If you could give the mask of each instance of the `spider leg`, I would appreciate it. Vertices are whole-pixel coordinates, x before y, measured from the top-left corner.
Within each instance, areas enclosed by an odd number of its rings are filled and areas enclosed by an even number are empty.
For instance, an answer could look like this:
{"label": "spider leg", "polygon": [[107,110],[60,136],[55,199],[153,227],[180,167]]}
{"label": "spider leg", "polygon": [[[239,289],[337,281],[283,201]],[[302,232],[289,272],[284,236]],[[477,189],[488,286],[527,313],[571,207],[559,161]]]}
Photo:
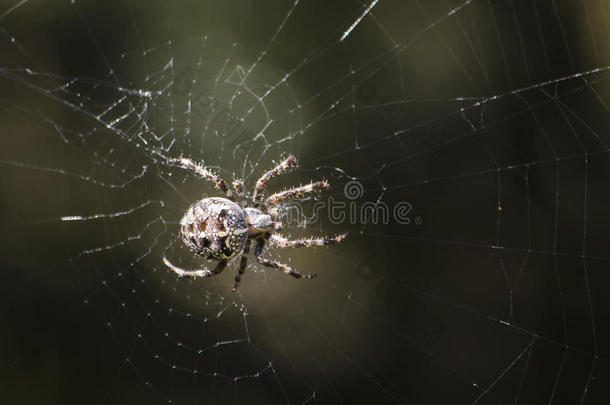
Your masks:
{"label": "spider leg", "polygon": [[186,270],[178,267],[174,265],[165,257],[163,257],[163,261],[167,267],[168,267],[173,271],[180,277],[210,277],[218,274],[223,271],[227,264],[227,261],[223,260],[218,263],[212,271],[206,269],[202,270]]}
{"label": "spider leg", "polygon": [[262,257],[262,253],[265,243],[263,239],[259,239],[255,247],[254,255],[259,263],[264,266],[274,268],[278,271],[283,272],[283,273],[299,279],[301,278],[310,279],[317,277],[317,274],[301,273],[293,269],[289,266],[282,264],[278,262],[269,260]]}
{"label": "spider leg", "polygon": [[203,178],[214,183],[217,188],[226,194],[228,198],[234,201],[235,199],[231,191],[224,180],[219,176],[213,173],[201,165],[195,162],[190,159],[182,157],[183,158],[176,158],[170,159],[174,162],[178,163],[187,168],[193,171],[199,175]]}
{"label": "spider leg", "polygon": [[300,197],[307,193],[309,193],[324,189],[329,189],[330,185],[325,181],[321,181],[319,182],[311,183],[304,186],[296,187],[289,189],[273,194],[264,201],[267,206],[273,206],[284,200],[297,197]]}
{"label": "spider leg", "polygon": [[244,185],[242,180],[235,180],[233,183],[233,187],[234,187],[237,193],[237,197],[241,202],[245,201],[245,198]]}
{"label": "spider leg", "polygon": [[255,205],[256,206],[260,201],[267,182],[274,177],[282,173],[287,170],[292,170],[296,168],[297,162],[296,158],[294,156],[290,155],[273,169],[267,172],[263,175],[257,180],[253,195],[252,200]]}
{"label": "spider leg", "polygon": [[249,252],[251,241],[247,239],[240,261],[240,265],[238,273],[235,277],[235,282],[232,291],[235,292],[237,291],[241,278],[245,271],[247,266],[247,255]]}
{"label": "spider leg", "polygon": [[294,240],[290,240],[277,234],[272,234],[270,237],[270,241],[274,244],[282,248],[312,247],[316,247],[328,245],[336,244],[340,242],[346,238],[347,232],[333,237],[313,238],[309,238]]}

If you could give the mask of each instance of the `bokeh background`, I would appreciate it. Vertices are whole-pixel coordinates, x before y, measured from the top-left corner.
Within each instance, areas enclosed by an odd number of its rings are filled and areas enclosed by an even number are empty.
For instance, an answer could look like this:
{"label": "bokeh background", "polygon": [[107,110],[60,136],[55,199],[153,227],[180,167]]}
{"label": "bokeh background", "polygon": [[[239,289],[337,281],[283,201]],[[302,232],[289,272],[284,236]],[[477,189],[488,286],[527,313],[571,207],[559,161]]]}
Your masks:
{"label": "bokeh background", "polygon": [[[610,9],[605,1],[331,1],[124,2],[0,1],[0,169],[1,266],[0,395],[4,404],[116,403],[147,404],[403,403],[410,404],[479,403],[603,403],[609,399],[608,274],[609,87]],[[290,237],[351,232],[342,245],[310,250],[266,249],[267,256],[320,276],[314,281],[297,281],[251,263],[238,294],[230,293],[236,263],[212,280],[180,280],[161,263],[164,256],[189,268],[208,264],[183,248],[176,225],[190,202],[217,192],[167,159],[184,155],[203,162],[228,179],[242,177],[250,188],[264,171],[290,152],[299,158],[299,168],[269,186],[275,190],[324,177],[334,186],[330,191],[299,202],[302,215],[290,217],[284,231]],[[409,207],[405,222],[376,220],[363,207],[396,207],[400,202]],[[314,204],[330,201],[344,204],[345,219],[338,221],[324,208],[313,215]],[[361,186],[357,199],[344,194],[348,184]],[[341,37],[362,16],[361,20],[343,41]]]}

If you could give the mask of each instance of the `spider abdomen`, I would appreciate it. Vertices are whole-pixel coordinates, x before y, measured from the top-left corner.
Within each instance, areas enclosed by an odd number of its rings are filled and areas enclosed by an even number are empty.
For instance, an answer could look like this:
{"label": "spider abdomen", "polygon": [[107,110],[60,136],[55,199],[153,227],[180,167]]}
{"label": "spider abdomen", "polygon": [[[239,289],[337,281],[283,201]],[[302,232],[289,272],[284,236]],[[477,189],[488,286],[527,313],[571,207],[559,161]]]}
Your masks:
{"label": "spider abdomen", "polygon": [[222,260],[227,260],[233,257],[242,250],[248,236],[248,226],[245,213],[239,205],[227,199],[214,197],[200,200],[191,205],[181,220],[181,235],[185,244],[196,253],[211,259]]}

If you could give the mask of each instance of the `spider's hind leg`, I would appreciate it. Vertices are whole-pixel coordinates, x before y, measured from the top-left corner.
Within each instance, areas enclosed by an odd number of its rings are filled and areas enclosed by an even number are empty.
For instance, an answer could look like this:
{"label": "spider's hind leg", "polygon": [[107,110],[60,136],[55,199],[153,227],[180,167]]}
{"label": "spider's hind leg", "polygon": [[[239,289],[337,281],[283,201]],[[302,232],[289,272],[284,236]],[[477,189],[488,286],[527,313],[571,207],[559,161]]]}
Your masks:
{"label": "spider's hind leg", "polygon": [[277,270],[298,279],[304,278],[305,279],[311,279],[317,277],[317,274],[302,273],[295,270],[289,266],[283,264],[278,262],[269,260],[262,257],[262,253],[265,243],[263,239],[259,239],[255,248],[254,254],[258,262],[262,265],[267,267],[271,267]]}

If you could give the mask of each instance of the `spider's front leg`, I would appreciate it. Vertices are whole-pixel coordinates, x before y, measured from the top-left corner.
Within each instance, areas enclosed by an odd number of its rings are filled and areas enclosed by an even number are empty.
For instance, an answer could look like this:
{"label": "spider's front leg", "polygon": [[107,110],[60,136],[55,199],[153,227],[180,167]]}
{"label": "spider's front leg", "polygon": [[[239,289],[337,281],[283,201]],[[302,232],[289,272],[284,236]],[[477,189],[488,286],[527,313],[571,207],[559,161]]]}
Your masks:
{"label": "spider's front leg", "polygon": [[282,264],[278,262],[269,260],[262,257],[262,253],[265,243],[263,239],[259,239],[255,248],[254,254],[259,264],[267,267],[271,267],[275,269],[291,276],[298,279],[302,278],[307,279],[311,279],[317,277],[317,274],[301,273],[293,269],[289,266]]}
{"label": "spider's front leg", "polygon": [[280,202],[287,199],[298,197],[300,197],[308,193],[330,188],[329,182],[324,181],[319,182],[311,183],[304,186],[296,187],[280,192],[274,194],[269,197],[265,200],[265,204],[269,207],[276,205]]}
{"label": "spider's front leg", "polygon": [[297,165],[297,160],[294,156],[290,155],[283,161],[274,168],[266,173],[257,180],[253,195],[252,200],[255,205],[256,206],[260,201],[267,182],[274,177],[282,173],[287,170],[294,170]]}
{"label": "spider's front leg", "polygon": [[233,187],[235,188],[239,202],[245,202],[245,196],[244,185],[242,180],[235,180],[233,183]]}
{"label": "spider's front leg", "polygon": [[164,264],[177,274],[180,277],[210,277],[218,274],[222,272],[227,265],[227,261],[223,260],[218,263],[212,271],[206,269],[202,270],[186,270],[181,268],[174,265],[165,257],[163,257]]}
{"label": "spider's front leg", "polygon": [[295,240],[290,240],[286,238],[276,234],[272,234],[270,237],[270,241],[274,244],[282,248],[312,247],[316,247],[336,244],[342,241],[347,237],[347,232],[333,237],[315,238],[307,238]]}
{"label": "spider's front leg", "polygon": [[171,159],[173,162],[178,163],[187,168],[193,171],[199,175],[203,178],[214,183],[217,188],[226,194],[228,198],[234,201],[235,199],[231,191],[224,180],[219,176],[213,173],[204,167],[190,159],[182,157],[183,158],[175,158]]}

